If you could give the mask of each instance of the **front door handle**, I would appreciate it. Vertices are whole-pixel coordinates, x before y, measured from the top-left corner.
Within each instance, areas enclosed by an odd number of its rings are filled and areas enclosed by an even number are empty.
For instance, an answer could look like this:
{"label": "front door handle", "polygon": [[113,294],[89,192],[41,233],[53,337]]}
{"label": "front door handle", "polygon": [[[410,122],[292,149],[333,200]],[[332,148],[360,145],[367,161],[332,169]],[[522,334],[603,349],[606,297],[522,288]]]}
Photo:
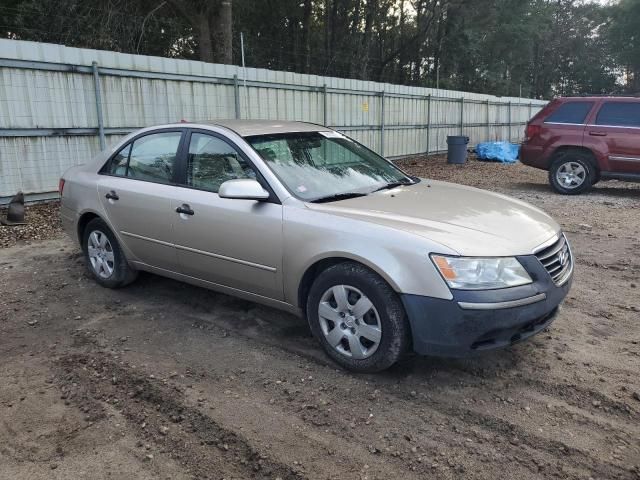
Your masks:
{"label": "front door handle", "polygon": [[193,216],[195,212],[194,212],[188,204],[182,204],[181,206],[176,208],[176,212],[180,214],[183,214]]}
{"label": "front door handle", "polygon": [[119,196],[117,194],[114,190],[110,190],[105,196],[108,200],[115,200],[113,201],[119,200]]}
{"label": "front door handle", "polygon": [[605,132],[594,131],[590,131],[589,134],[589,135],[594,136],[607,136],[607,133]]}

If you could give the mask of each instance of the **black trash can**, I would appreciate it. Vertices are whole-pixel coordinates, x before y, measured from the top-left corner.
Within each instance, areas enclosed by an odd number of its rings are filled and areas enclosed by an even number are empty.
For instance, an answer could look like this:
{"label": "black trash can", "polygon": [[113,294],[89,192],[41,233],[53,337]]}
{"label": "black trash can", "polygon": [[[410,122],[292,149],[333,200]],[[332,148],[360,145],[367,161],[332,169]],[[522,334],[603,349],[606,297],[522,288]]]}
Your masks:
{"label": "black trash can", "polygon": [[469,141],[469,137],[465,136],[448,136],[447,139],[448,150],[447,155],[449,164],[465,164],[467,157],[467,146]]}

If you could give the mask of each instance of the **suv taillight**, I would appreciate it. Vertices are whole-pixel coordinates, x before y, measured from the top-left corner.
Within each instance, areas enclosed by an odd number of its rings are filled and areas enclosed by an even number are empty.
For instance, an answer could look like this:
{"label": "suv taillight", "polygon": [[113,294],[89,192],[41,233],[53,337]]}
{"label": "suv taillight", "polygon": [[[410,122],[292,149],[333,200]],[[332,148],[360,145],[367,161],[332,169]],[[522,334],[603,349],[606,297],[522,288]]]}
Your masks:
{"label": "suv taillight", "polygon": [[65,182],[64,178],[60,178],[59,182],[59,186],[58,190],[61,197],[62,197],[64,187],[65,183]]}
{"label": "suv taillight", "polygon": [[528,124],[525,130],[525,141],[529,141],[530,140],[536,136],[541,133],[541,127],[538,125],[534,125]]}

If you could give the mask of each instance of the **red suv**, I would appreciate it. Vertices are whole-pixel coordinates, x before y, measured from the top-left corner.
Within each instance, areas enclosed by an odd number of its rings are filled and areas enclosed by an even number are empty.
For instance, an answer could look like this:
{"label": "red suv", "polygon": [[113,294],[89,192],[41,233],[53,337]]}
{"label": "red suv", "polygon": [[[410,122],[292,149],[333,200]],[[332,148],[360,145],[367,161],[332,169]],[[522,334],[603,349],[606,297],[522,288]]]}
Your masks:
{"label": "red suv", "polygon": [[555,190],[563,194],[578,194],[584,192],[600,180],[614,179],[640,182],[640,98],[632,97],[593,96],[589,97],[566,97],[553,100],[528,122],[519,160],[524,164],[549,171],[549,181]]}

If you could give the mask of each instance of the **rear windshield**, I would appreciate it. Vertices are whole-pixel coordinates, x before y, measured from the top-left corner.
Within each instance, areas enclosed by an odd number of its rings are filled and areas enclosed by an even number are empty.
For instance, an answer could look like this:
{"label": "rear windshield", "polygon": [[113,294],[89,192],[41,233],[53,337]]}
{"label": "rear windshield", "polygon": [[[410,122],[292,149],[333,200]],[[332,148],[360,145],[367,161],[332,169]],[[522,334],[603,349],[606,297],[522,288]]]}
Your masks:
{"label": "rear windshield", "polygon": [[545,122],[550,123],[577,124],[584,124],[587,115],[593,106],[595,102],[578,101],[565,103],[559,107],[550,115],[546,118]]}
{"label": "rear windshield", "polygon": [[599,110],[596,120],[596,124],[601,125],[631,127],[640,127],[640,102],[605,102]]}

